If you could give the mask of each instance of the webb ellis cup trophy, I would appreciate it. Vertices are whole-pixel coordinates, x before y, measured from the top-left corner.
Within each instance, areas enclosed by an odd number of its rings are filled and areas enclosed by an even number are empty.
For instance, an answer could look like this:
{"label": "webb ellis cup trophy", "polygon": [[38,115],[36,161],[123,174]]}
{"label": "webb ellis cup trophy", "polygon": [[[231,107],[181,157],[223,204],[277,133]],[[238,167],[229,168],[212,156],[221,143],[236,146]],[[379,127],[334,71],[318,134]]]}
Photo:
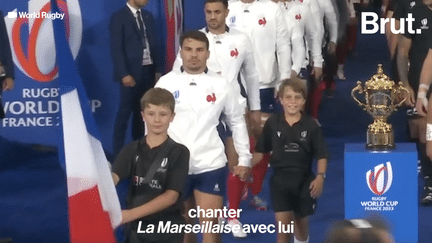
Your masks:
{"label": "webb ellis cup trophy", "polygon": [[[357,85],[351,92],[352,98],[366,111],[373,117],[374,122],[368,126],[366,147],[375,150],[383,150],[395,148],[394,139],[394,135],[392,125],[386,122],[387,118],[392,112],[397,110],[397,107],[401,106],[406,99],[407,95],[406,94],[402,100],[399,99],[402,92],[410,93],[409,92],[401,81],[397,86],[394,81],[390,80],[388,76],[383,73],[382,64],[379,64],[377,74],[373,75],[371,79],[365,82],[364,89],[361,81],[357,81]],[[361,102],[356,96],[356,91],[360,94],[364,94],[365,103]],[[396,104],[397,100],[400,102]]]}

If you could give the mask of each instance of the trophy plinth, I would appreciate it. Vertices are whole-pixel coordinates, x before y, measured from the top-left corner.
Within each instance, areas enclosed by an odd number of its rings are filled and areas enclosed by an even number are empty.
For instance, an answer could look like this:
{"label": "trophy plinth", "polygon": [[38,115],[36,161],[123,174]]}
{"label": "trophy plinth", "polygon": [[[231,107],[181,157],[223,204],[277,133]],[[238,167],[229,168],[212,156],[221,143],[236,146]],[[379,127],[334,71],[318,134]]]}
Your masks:
{"label": "trophy plinth", "polygon": [[[366,111],[373,117],[374,122],[368,126],[367,135],[367,141],[366,148],[374,150],[384,150],[393,149],[395,146],[392,125],[387,123],[387,117],[391,115],[400,106],[405,102],[407,95],[405,95],[403,99],[397,103],[394,101],[400,96],[402,92],[409,92],[404,86],[402,82],[395,84],[395,82],[389,79],[389,77],[383,73],[382,64],[379,64],[377,74],[373,75],[371,79],[365,82],[364,89],[361,81],[357,81],[357,85],[351,92],[352,98]],[[356,96],[356,92],[364,95],[365,102],[361,102]]]}

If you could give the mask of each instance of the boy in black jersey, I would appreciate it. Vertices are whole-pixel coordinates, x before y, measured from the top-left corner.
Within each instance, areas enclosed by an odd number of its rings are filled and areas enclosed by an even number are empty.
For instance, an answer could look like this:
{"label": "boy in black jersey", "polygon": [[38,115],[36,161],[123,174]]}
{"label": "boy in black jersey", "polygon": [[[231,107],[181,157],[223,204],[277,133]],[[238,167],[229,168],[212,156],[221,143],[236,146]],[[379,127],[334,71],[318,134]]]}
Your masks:
{"label": "boy in black jersey", "polygon": [[[278,225],[283,224],[286,229],[294,220],[294,242],[308,242],[308,215],[313,214],[317,198],[321,195],[327,168],[327,150],[320,126],[313,119],[302,112],[306,101],[306,89],[299,79],[288,79],[283,81],[279,88],[278,95],[284,111],[282,114],[273,113],[264,125],[262,136],[258,139],[253,159],[254,164],[261,160],[264,154],[271,152],[270,163],[274,170],[271,180],[271,191],[276,220]],[[278,228],[277,242],[289,242],[292,232],[284,233]],[[312,162],[314,158],[318,159],[317,172],[317,177],[311,172]]]}
{"label": "boy in black jersey", "polygon": [[[174,116],[174,98],[170,92],[161,88],[154,88],[146,92],[141,100],[142,117],[147,126],[147,135],[140,140],[134,141],[123,148],[116,159],[113,166],[113,178],[116,185],[121,179],[131,178],[127,201],[128,210],[122,210],[122,223],[129,223],[125,235],[129,243],[159,242],[174,243],[183,241],[183,233],[173,234],[158,232],[160,224],[166,225],[166,222],[171,221],[171,225],[184,223],[181,210],[182,206],[181,196],[188,175],[189,161],[189,150],[184,146],[173,141],[167,134],[168,127]],[[153,232],[139,233],[149,227],[154,227]]]}

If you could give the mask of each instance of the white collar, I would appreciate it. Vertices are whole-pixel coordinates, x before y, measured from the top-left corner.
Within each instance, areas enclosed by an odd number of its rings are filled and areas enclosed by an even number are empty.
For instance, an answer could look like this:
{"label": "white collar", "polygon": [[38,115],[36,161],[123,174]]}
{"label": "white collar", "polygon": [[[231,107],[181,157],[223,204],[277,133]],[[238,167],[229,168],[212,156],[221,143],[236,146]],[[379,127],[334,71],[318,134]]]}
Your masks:
{"label": "white collar", "polygon": [[128,7],[132,12],[135,17],[137,16],[137,11],[140,10],[133,7],[127,2],[126,4]]}

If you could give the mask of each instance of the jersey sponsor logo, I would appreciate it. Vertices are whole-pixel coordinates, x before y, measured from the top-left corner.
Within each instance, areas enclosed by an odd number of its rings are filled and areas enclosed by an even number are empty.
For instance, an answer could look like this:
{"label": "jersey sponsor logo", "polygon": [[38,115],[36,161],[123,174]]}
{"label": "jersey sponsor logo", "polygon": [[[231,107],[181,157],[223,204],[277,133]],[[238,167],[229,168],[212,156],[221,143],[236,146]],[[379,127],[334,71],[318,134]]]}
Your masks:
{"label": "jersey sponsor logo", "polygon": [[219,192],[220,190],[219,185],[217,182],[214,187],[213,191]]}
{"label": "jersey sponsor logo", "polygon": [[390,162],[386,162],[385,164],[380,164],[374,167],[374,169],[372,170],[367,171],[366,176],[366,181],[369,188],[373,193],[379,196],[380,196],[387,192],[390,188],[392,184],[393,176],[392,167]]}
{"label": "jersey sponsor logo", "polygon": [[[51,5],[49,0],[30,0],[28,6],[28,12],[20,12],[10,18],[5,19],[6,24],[10,34],[9,38],[14,62],[17,67],[28,77],[38,82],[50,82],[54,80],[58,73],[58,68],[56,64],[56,59],[54,38],[51,25],[53,17],[50,17]],[[64,1],[62,0],[58,2],[60,10],[64,16],[66,33],[73,57],[76,58],[81,45],[82,33],[82,19],[78,0],[72,0]],[[12,13],[17,13],[15,9]]]}
{"label": "jersey sponsor logo", "polygon": [[232,49],[230,53],[231,57],[233,57],[237,58],[239,54],[238,50],[237,49],[236,47],[233,51]]}
{"label": "jersey sponsor logo", "polygon": [[151,180],[151,183],[149,183],[149,186],[154,189],[161,189],[161,185],[160,185],[158,180]]}
{"label": "jersey sponsor logo", "polygon": [[264,16],[262,19],[259,19],[258,24],[261,25],[265,26],[267,22]]}
{"label": "jersey sponsor logo", "polygon": [[208,95],[206,99],[208,101],[206,102],[210,102],[214,104],[216,100],[216,97],[214,93],[211,94],[213,95]]}
{"label": "jersey sponsor logo", "polygon": [[421,20],[421,27],[419,28],[424,29],[428,29],[429,28],[428,24],[428,20],[429,19],[425,18]]}
{"label": "jersey sponsor logo", "polygon": [[302,17],[301,14],[297,14],[295,17],[296,20],[301,20]]}
{"label": "jersey sponsor logo", "polygon": [[299,145],[296,143],[289,143],[289,144],[284,146],[285,153],[286,152],[299,152]]}

